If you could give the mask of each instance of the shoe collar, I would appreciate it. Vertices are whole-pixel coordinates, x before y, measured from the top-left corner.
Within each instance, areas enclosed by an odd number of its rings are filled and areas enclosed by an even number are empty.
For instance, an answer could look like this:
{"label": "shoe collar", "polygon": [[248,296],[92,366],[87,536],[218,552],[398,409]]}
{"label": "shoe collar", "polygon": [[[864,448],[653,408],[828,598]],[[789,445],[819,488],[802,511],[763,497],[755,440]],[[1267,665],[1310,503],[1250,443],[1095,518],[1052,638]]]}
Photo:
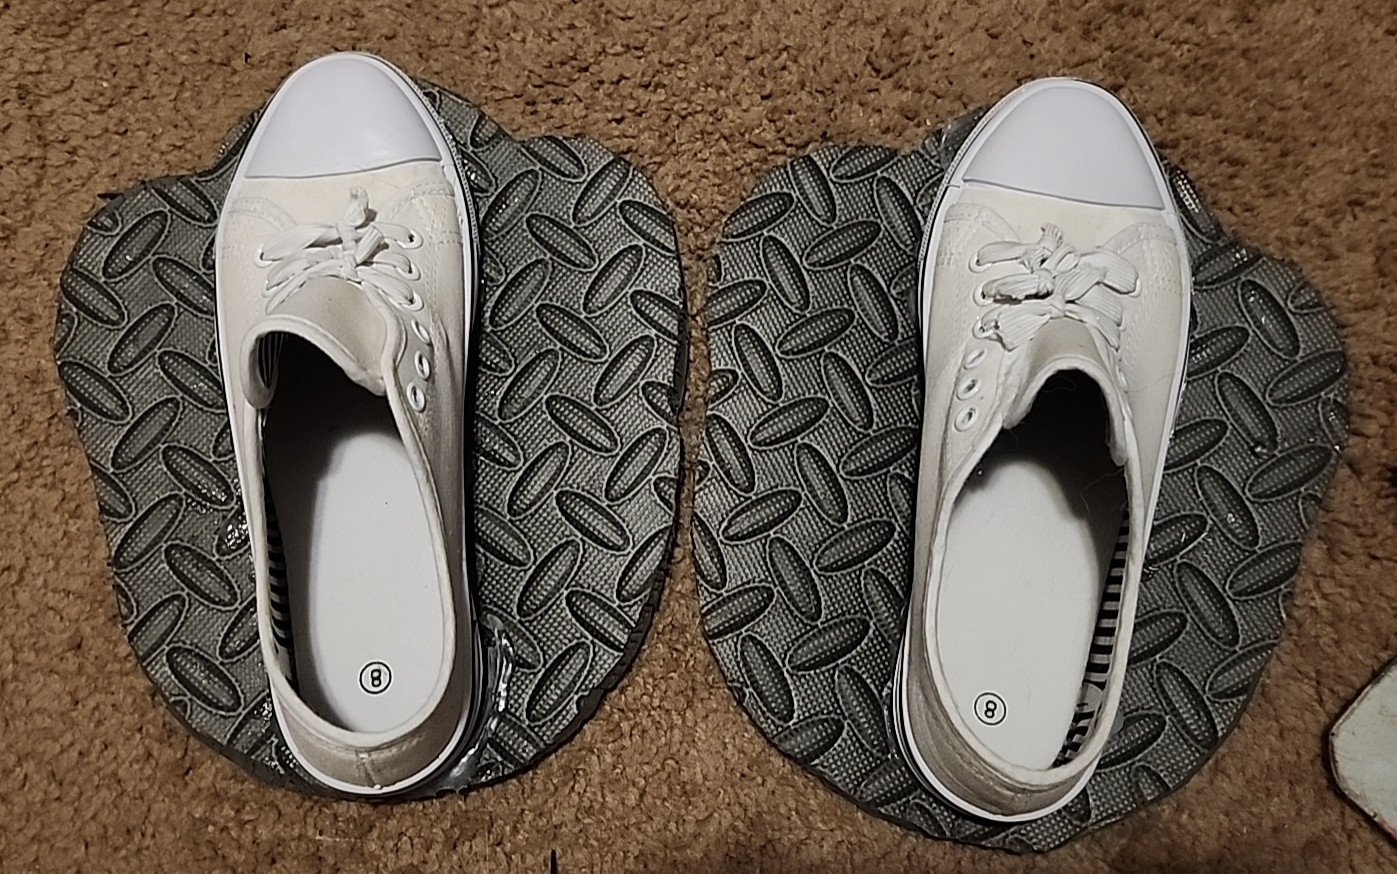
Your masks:
{"label": "shoe collar", "polygon": [[[948,439],[942,443],[942,474],[928,572],[933,602],[939,595],[938,579],[944,562],[949,516],[959,495],[982,458],[1002,431],[1013,428],[1025,418],[1047,382],[1056,374],[1075,370],[1093,381],[1102,391],[1110,425],[1108,443],[1114,461],[1121,466],[1126,480],[1127,510],[1131,519],[1147,519],[1142,469],[1130,412],[1128,393],[1116,375],[1113,356],[1096,333],[1079,323],[1064,319],[1053,321],[1017,352],[993,357],[1000,362],[995,396],[983,406],[982,415],[960,440]],[[950,729],[974,758],[973,769],[989,782],[1018,791],[1050,787],[1092,768],[1110,735],[1111,727],[1103,722],[1096,724],[1073,760],[1046,770],[1029,769],[1004,760],[976,737],[945,692],[949,687],[934,643],[928,655],[933,682]],[[1124,624],[1117,630],[1117,659],[1097,717],[1111,719],[1118,708],[1124,661],[1130,645],[1131,628]],[[1132,534],[1127,566],[1140,569],[1146,543]],[[1123,596],[1129,600],[1131,614],[1137,592],[1133,586]],[[948,412],[947,429],[954,429],[955,406]],[[933,603],[927,614],[935,618],[938,609]],[[930,633],[936,638],[934,619]]]}

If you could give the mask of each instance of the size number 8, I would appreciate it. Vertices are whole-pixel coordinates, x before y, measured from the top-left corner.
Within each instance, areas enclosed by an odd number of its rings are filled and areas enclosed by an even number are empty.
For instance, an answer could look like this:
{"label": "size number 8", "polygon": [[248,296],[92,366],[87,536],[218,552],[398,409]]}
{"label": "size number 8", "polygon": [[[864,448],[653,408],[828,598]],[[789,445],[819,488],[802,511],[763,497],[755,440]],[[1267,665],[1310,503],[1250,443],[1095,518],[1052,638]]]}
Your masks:
{"label": "size number 8", "polygon": [[359,683],[364,692],[373,695],[379,694],[387,690],[392,680],[391,670],[387,664],[381,661],[372,661],[363,666],[359,674]]}
{"label": "size number 8", "polygon": [[985,725],[997,725],[1005,719],[1006,707],[1004,701],[999,695],[993,692],[983,692],[975,699],[974,706],[975,716]]}

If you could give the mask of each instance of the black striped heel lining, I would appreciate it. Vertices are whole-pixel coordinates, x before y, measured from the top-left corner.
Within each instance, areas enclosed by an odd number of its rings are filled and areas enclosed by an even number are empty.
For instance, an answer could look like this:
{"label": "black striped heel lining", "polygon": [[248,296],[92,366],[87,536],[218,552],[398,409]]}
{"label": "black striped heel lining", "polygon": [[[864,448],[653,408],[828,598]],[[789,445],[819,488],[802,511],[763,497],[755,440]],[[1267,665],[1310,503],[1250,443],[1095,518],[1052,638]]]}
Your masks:
{"label": "black striped heel lining", "polygon": [[1095,721],[1101,702],[1104,697],[1118,630],[1123,585],[1130,534],[1129,517],[1127,513],[1122,519],[1114,551],[1105,582],[1080,693],[1074,716],[1063,745],[1053,764],[1055,768],[1071,762],[1078,754]]}

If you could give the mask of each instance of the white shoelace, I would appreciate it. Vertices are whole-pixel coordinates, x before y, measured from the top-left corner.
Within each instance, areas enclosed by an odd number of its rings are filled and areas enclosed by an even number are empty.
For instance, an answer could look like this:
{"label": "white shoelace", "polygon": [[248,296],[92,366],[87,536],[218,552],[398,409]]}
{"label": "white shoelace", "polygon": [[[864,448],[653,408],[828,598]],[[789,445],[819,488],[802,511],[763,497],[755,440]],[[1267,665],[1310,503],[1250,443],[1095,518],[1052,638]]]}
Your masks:
{"label": "white shoelace", "polygon": [[377,291],[402,307],[416,310],[422,303],[407,281],[419,278],[420,273],[414,262],[400,250],[418,248],[422,239],[406,226],[369,220],[368,192],[356,186],[350,191],[351,202],[342,219],[332,224],[309,224],[293,227],[272,237],[258,253],[262,263],[271,265],[266,284],[266,295],[288,295],[315,277],[338,277]]}
{"label": "white shoelace", "polygon": [[1045,225],[1039,242],[998,241],[982,247],[975,258],[980,267],[1016,260],[1026,271],[987,280],[976,293],[993,308],[978,322],[977,334],[995,337],[1010,351],[1027,342],[1043,326],[1055,318],[1072,318],[1100,332],[1112,349],[1119,349],[1123,315],[1121,296],[1138,292],[1138,270],[1117,253],[1099,249],[1080,251],[1065,242],[1063,232],[1054,225]]}

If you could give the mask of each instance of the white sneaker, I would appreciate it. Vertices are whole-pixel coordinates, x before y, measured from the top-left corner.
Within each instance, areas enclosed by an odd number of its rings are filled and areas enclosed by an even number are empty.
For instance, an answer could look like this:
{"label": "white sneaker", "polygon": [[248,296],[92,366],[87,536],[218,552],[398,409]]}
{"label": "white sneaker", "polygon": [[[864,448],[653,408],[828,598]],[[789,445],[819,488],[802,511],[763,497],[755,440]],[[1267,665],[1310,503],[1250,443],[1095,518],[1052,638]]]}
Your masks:
{"label": "white sneaker", "polygon": [[1036,81],[1010,94],[984,117],[947,172],[922,261],[922,310],[926,380],[913,583],[895,694],[896,729],[915,768],[934,791],[972,815],[998,821],[1032,820],[1064,806],[1081,791],[1096,766],[1117,717],[1144,557],[1185,362],[1191,282],[1184,236],[1158,159],[1139,124],[1114,96],[1082,81]]}
{"label": "white sneaker", "polygon": [[384,795],[409,789],[449,764],[475,714],[479,665],[464,550],[467,365],[475,276],[474,214],[445,133],[421,95],[405,75],[371,55],[339,54],[314,60],[294,73],[277,92],[251,136],[226,197],[216,242],[218,331],[221,365],[256,575],[260,639],[275,711],[290,751],[314,778],[335,790],[362,795]]}

